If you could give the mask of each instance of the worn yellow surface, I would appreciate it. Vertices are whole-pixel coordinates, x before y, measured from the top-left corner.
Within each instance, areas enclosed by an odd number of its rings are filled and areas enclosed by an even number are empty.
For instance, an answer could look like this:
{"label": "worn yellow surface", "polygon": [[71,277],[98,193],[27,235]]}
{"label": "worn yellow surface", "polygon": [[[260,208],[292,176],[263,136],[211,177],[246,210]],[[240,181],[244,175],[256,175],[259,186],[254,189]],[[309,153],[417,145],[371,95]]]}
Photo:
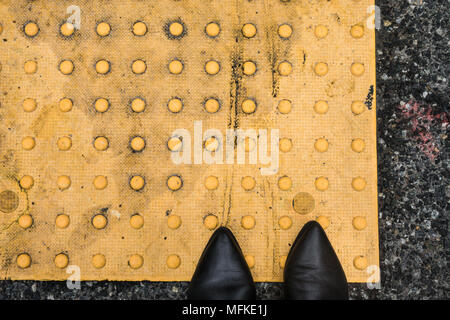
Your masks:
{"label": "worn yellow surface", "polygon": [[[378,253],[374,33],[370,26],[372,0],[343,0],[171,1],[76,1],[82,13],[80,27],[69,37],[60,34],[60,26],[71,16],[65,11],[74,1],[45,1],[4,0],[0,4],[0,278],[67,280],[67,266],[79,266],[81,280],[190,280],[203,248],[213,231],[205,227],[203,218],[212,214],[233,231],[249,261],[253,259],[252,273],[256,281],[282,281],[281,263],[301,227],[309,220],[318,219],[323,225],[341,261],[350,282],[365,282],[379,263]],[[227,128],[280,129],[280,137],[292,139],[290,152],[280,152],[280,169],[275,175],[261,175],[258,164],[173,164],[167,141],[175,129],[184,128],[193,133],[194,121],[202,121],[203,130],[215,128],[224,132]],[[220,111],[210,114],[204,110],[203,103],[207,97],[217,97],[221,104]],[[141,152],[132,152],[128,142],[135,136],[142,136],[147,144]],[[130,109],[130,100],[140,96],[146,100],[146,109],[138,114]],[[256,112],[249,114],[242,112],[241,103],[248,97],[258,102]],[[138,192],[130,188],[129,180],[135,174],[145,178],[145,187]],[[177,113],[169,112],[166,102],[177,96],[183,101],[183,109]],[[169,190],[166,179],[173,175],[181,176],[183,186],[177,191]],[[205,74],[205,63],[210,60],[219,61],[220,71],[215,75]],[[180,37],[169,36],[169,24],[178,20],[184,27]],[[58,70],[61,60],[72,60],[75,69],[66,76]],[[111,103],[105,113],[95,112],[94,101],[102,97]],[[147,33],[141,36],[133,35],[132,26],[137,20],[146,23]],[[252,176],[256,182],[254,189],[245,192],[240,183],[243,176]],[[221,26],[216,38],[207,37],[205,27],[211,21]],[[130,65],[137,59],[145,61],[146,69],[143,74],[134,74]],[[109,140],[108,148],[102,152],[94,148],[94,139],[101,136]],[[250,60],[257,64],[256,74],[248,76],[243,73],[243,63]],[[174,58],[183,63],[181,74],[170,74],[168,66]],[[24,26],[32,20],[40,29],[34,37],[26,36]],[[207,190],[204,183],[207,176],[217,176],[219,184],[216,190]],[[96,62],[103,59],[109,62],[110,70],[105,75],[96,72]],[[99,36],[95,31],[99,22],[107,22],[111,28],[109,35]],[[243,37],[242,28],[247,22],[257,27],[253,38]],[[283,98],[291,101],[292,109],[284,115],[276,106]],[[108,223],[102,230],[93,227],[93,217],[102,214]],[[70,137],[72,145],[66,152],[57,148],[60,137]],[[93,181],[96,176],[106,176],[108,185],[103,189],[95,189]],[[285,76],[279,75],[279,64],[284,61],[291,63],[292,73]],[[71,220],[66,228],[56,227],[56,216],[66,214]],[[278,28],[284,24],[291,26],[292,34],[286,39],[279,37]],[[59,105],[62,98],[70,98],[74,104],[70,111],[62,112]],[[253,216],[256,226],[247,230],[241,226],[243,216]],[[289,190],[280,190],[278,180],[287,175],[293,183]],[[130,217],[137,213],[144,219],[138,230],[131,226]],[[365,189],[356,192],[351,182],[358,177],[366,181]],[[182,225],[172,230],[167,224],[170,216],[179,216]],[[23,110],[23,101],[29,98],[36,100],[36,110]],[[328,180],[328,189],[317,190],[316,179],[320,177]],[[353,101],[364,102],[361,115],[351,111]],[[57,185],[59,176],[69,176],[70,186]],[[25,179],[21,188],[19,181],[25,176],[32,177],[34,183],[28,190]],[[315,102],[324,100],[329,108],[322,114]],[[362,75],[352,74],[352,64],[357,70],[359,62],[364,68]],[[292,226],[285,230],[280,227],[279,218],[282,222]],[[297,196],[298,211],[293,210],[293,199]],[[31,259],[29,266],[26,257],[16,258],[25,252]],[[25,61],[36,61],[35,71]],[[139,228],[142,220],[131,220]]]}

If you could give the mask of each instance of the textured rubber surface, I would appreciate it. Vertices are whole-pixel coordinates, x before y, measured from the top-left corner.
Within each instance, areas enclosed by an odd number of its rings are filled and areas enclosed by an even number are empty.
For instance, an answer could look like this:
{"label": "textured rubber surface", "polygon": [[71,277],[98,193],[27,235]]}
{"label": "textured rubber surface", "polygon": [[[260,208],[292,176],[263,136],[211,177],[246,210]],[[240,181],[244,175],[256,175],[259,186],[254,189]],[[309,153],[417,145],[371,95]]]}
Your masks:
{"label": "textured rubber surface", "polygon": [[[203,248],[215,227],[222,224],[233,231],[249,263],[256,281],[281,281],[283,261],[298,231],[308,220],[317,219],[323,225],[341,261],[349,282],[366,282],[378,263],[376,163],[374,30],[367,27],[372,1],[237,1],[223,6],[222,2],[172,1],[151,4],[139,1],[111,1],[107,7],[103,2],[81,1],[81,26],[71,34],[64,25],[70,15],[65,10],[73,4],[63,0],[55,4],[42,1],[4,1],[0,6],[2,44],[0,55],[1,93],[0,272],[1,278],[24,279],[67,279],[67,266],[78,266],[82,280],[189,280]],[[176,128],[184,128],[192,132],[194,121],[202,121],[204,131],[209,128],[280,129],[280,136],[292,141],[292,149],[281,143],[279,172],[271,176],[261,176],[258,165],[174,165],[166,142]],[[205,112],[204,101],[211,97],[219,99],[220,109],[214,113]],[[245,113],[243,103],[248,97],[257,102],[254,113]],[[133,176],[144,177],[144,187],[137,192],[129,186],[140,186]],[[243,177],[252,177],[255,185],[246,192]],[[206,28],[210,22],[216,22],[221,31],[213,38],[214,28]],[[182,101],[182,109],[175,114],[178,105],[167,102],[176,97]],[[102,113],[102,104],[95,104],[98,98],[106,98],[108,109]],[[131,103],[136,97],[145,100],[144,111],[138,104]],[[251,73],[250,60],[256,64],[255,74]],[[111,28],[106,36],[104,26],[105,21]],[[219,67],[216,75],[215,64],[206,63],[217,60]],[[178,190],[169,190],[172,181]],[[169,180],[174,175],[182,182]],[[147,26],[144,32],[138,20]]]}

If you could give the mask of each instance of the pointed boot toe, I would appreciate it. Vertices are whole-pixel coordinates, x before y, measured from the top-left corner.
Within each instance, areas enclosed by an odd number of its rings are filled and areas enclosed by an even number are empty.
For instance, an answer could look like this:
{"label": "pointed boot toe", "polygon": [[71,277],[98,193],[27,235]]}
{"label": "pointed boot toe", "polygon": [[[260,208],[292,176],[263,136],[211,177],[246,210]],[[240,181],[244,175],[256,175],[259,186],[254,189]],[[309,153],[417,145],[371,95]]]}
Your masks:
{"label": "pointed boot toe", "polygon": [[256,298],[256,291],[252,276],[241,250],[234,236],[230,230],[222,226],[214,232],[206,246],[198,263],[187,292],[188,299],[197,300],[220,300],[224,299],[231,300],[252,300]]}
{"label": "pointed boot toe", "polygon": [[309,221],[302,229],[293,244],[287,258],[284,271],[285,295],[286,299],[305,300],[315,300],[348,299],[348,286],[345,274],[337,256],[333,248],[320,224],[315,221]]}

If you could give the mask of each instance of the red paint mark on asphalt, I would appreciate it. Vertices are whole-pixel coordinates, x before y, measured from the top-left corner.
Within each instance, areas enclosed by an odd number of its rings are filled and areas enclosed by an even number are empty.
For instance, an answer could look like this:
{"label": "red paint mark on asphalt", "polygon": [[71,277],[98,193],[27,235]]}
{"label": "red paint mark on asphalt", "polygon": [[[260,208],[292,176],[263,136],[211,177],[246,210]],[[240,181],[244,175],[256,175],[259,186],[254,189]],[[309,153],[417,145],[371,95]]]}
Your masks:
{"label": "red paint mark on asphalt", "polygon": [[438,148],[436,139],[431,132],[432,126],[440,125],[447,128],[449,121],[449,117],[448,113],[444,112],[437,114],[432,114],[432,109],[429,105],[425,106],[420,105],[418,102],[412,101],[408,101],[410,102],[397,106],[401,113],[402,118],[409,121],[411,134],[414,140],[416,140],[421,150],[433,163],[440,152],[439,148]]}

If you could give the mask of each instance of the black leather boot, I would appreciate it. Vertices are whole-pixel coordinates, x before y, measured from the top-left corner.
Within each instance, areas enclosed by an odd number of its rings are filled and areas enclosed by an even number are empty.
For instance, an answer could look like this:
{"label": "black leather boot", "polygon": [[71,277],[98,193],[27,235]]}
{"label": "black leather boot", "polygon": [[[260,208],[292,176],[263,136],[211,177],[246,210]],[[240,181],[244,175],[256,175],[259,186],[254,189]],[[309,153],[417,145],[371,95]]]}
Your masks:
{"label": "black leather boot", "polygon": [[206,246],[199,261],[187,292],[188,299],[217,300],[225,299],[230,300],[252,300],[256,298],[256,289],[248,266],[240,248],[234,236],[230,230],[224,227],[221,227],[214,232]]}
{"label": "black leather boot", "polygon": [[339,261],[325,233],[320,224],[315,221],[311,221],[306,223],[299,233],[292,246],[287,258],[284,271],[285,293],[286,299],[305,300],[313,300],[348,299],[348,286],[345,274]]}

